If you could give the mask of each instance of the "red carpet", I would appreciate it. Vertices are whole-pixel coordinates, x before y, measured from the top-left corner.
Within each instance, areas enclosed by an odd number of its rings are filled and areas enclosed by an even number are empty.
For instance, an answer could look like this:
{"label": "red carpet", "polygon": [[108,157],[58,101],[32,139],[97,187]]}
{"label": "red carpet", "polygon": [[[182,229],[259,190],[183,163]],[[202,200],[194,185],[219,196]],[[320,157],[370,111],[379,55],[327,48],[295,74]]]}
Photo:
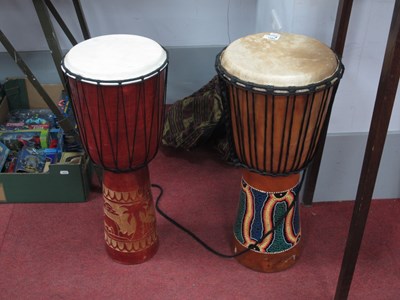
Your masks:
{"label": "red carpet", "polygon": [[[222,259],[210,253],[178,229],[158,215],[159,251],[153,259],[141,265],[128,266],[115,263],[109,259],[104,249],[102,195],[93,192],[86,203],[72,204],[0,204],[0,299],[333,299],[353,206],[353,202],[329,203],[316,203],[311,208],[301,207],[303,253],[296,265],[290,269],[279,273],[265,274],[252,271],[240,265],[233,259]],[[230,253],[229,246],[239,193],[240,171],[221,162],[215,153],[204,150],[192,152],[177,152],[171,149],[162,149],[150,166],[152,182],[162,185],[165,191],[160,205],[169,215],[193,231],[215,248],[225,253]],[[400,249],[399,229],[400,200],[380,200],[373,201],[365,235],[351,289],[349,299],[400,299],[400,260],[397,254]],[[154,188],[153,193],[155,199],[158,192]]]}

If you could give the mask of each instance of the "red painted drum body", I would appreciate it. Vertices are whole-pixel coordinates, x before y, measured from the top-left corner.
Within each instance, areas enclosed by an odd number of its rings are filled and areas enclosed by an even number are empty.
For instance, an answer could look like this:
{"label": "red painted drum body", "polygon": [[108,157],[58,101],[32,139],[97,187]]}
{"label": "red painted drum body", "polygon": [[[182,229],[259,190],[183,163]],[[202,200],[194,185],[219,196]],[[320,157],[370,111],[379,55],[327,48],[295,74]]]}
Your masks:
{"label": "red painted drum body", "polygon": [[88,152],[94,163],[98,164],[109,170],[128,171],[146,165],[156,154],[158,148],[160,135],[159,133],[163,123],[163,115],[166,68],[160,73],[146,80],[130,84],[115,86],[107,86],[95,85],[68,78],[72,98],[74,102],[75,114],[79,127],[79,132]]}
{"label": "red painted drum body", "polygon": [[242,179],[238,213],[234,228],[233,249],[235,253],[248,249],[245,253],[237,257],[238,261],[251,269],[263,272],[281,271],[293,265],[300,255],[300,246],[301,234],[298,197],[301,186],[300,172],[307,166],[314,156],[325,121],[333,101],[335,92],[344,69],[336,55],[324,44],[316,40],[305,36],[286,33],[260,33],[241,38],[233,42],[217,56],[216,69],[225,88],[225,103],[228,119],[228,131],[231,143],[233,161],[244,169]]}
{"label": "red painted drum body", "polygon": [[65,73],[79,131],[83,146],[93,162],[104,169],[103,185],[105,238],[107,251],[114,260],[127,264],[135,264],[143,262],[152,257],[156,252],[158,245],[155,214],[150,186],[150,179],[147,165],[156,156],[161,136],[166,93],[167,65],[167,52],[157,43],[147,38],[133,35],[106,35],[87,40],[73,47],[63,59],[62,68]]}

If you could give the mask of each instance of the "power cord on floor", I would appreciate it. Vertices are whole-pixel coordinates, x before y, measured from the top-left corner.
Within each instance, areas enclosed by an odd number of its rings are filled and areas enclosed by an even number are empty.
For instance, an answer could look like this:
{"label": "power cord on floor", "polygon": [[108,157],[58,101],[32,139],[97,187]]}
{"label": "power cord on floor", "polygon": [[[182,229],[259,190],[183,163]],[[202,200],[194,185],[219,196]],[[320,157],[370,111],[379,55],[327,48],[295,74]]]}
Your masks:
{"label": "power cord on floor", "polygon": [[267,237],[272,234],[279,225],[281,225],[286,217],[293,208],[295,204],[296,200],[292,201],[287,210],[276,222],[271,229],[262,236],[256,243],[251,245],[246,249],[240,252],[233,254],[225,254],[218,251],[212,248],[191,231],[170,217],[164,212],[160,209],[159,204],[161,198],[163,194],[163,189],[160,185],[156,184],[151,184],[151,186],[159,190],[159,194],[156,199],[155,204],[156,209],[161,216],[162,216],[174,225],[189,235],[206,249],[216,255],[225,258],[232,258],[237,257],[244,254],[253,249],[257,249],[259,244]]}

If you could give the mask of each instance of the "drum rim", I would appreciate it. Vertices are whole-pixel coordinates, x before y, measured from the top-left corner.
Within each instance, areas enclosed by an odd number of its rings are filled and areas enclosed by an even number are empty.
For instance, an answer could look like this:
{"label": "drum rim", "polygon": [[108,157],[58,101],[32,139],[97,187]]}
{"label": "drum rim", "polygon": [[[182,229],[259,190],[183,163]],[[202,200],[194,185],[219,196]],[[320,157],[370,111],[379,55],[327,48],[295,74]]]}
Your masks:
{"label": "drum rim", "polygon": [[162,46],[163,51],[164,50],[166,54],[166,58],[162,65],[156,69],[155,69],[148,73],[134,78],[129,78],[121,80],[100,80],[92,78],[82,76],[71,71],[65,66],[64,62],[66,55],[63,58],[61,62],[61,68],[64,74],[69,77],[75,80],[86,83],[94,85],[109,86],[115,86],[132,84],[142,82],[152,77],[157,75],[167,68],[169,64],[169,54],[167,50]]}
{"label": "drum rim", "polygon": [[337,67],[335,71],[332,75],[325,79],[308,85],[302,86],[285,86],[263,85],[243,80],[235,76],[230,74],[222,65],[221,61],[223,53],[227,47],[226,47],[217,54],[215,64],[215,68],[219,76],[227,82],[232,84],[237,87],[257,93],[262,94],[287,96],[294,95],[307,94],[315,92],[326,89],[338,83],[341,78],[342,78],[345,68],[342,62],[334,52],[337,62]]}

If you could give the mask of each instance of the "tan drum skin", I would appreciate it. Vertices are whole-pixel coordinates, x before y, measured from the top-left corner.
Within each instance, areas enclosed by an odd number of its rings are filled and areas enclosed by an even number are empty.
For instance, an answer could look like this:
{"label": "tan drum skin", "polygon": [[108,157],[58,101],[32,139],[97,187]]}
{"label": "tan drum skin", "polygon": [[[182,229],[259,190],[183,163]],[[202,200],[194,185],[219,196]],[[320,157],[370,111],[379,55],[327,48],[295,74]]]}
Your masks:
{"label": "tan drum skin", "polygon": [[266,85],[278,87],[286,87],[295,86],[299,87],[317,83],[332,76],[338,66],[338,59],[332,50],[324,44],[315,39],[302,35],[287,33],[259,33],[241,38],[231,43],[224,51],[221,58],[221,63],[224,68],[229,74],[242,80],[253,84]]}

